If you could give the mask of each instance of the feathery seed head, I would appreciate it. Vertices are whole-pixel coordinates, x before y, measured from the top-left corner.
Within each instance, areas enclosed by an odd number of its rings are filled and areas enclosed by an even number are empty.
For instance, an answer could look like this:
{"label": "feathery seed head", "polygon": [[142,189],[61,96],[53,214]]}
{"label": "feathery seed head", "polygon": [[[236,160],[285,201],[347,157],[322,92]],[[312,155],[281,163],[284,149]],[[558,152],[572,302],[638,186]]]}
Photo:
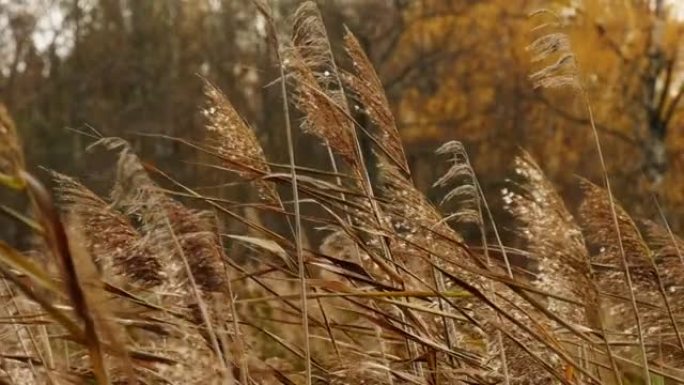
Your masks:
{"label": "feathery seed head", "polygon": [[[579,77],[575,55],[573,54],[569,36],[565,32],[559,31],[545,33],[534,40],[527,48],[532,56],[532,63],[539,63],[541,68],[534,72],[529,77],[537,88],[555,88],[570,87],[576,89],[580,89],[580,84]],[[541,23],[534,31],[542,31],[554,26],[558,29],[561,23]],[[550,14],[557,18],[555,14],[547,10],[540,10],[531,15],[539,17]]]}
{"label": "feathery seed head", "polygon": [[480,224],[483,222],[480,212],[480,200],[479,191],[476,184],[476,179],[463,144],[457,141],[450,141],[445,143],[436,150],[436,154],[441,155],[448,155],[450,166],[446,172],[433,183],[433,187],[446,187],[451,186],[442,199],[440,204],[444,205],[448,202],[454,201],[458,207],[457,211],[446,218],[455,220],[460,223],[467,223]]}
{"label": "feathery seed head", "polygon": [[379,131],[379,138],[378,143],[381,148],[380,162],[389,163],[400,169],[403,174],[410,175],[408,164],[395,119],[386,96],[382,83],[368,57],[351,31],[347,30],[344,38],[345,46],[348,55],[354,63],[354,73],[343,73],[343,80],[346,86],[351,89],[373,123]]}
{"label": "feathery seed head", "polygon": [[101,198],[71,177],[55,172],[50,172],[57,185],[57,192],[59,201],[65,210],[78,218],[84,231],[86,244],[89,253],[106,275],[118,275],[128,277],[144,287],[156,286],[162,283],[163,278],[159,261],[148,246],[147,242],[130,223],[127,217],[117,211]]}
{"label": "feathery seed head", "polygon": [[603,249],[598,261],[612,265],[619,266],[619,253],[617,249],[621,239],[630,269],[634,268],[636,272],[646,274],[640,277],[646,281],[651,281],[652,275],[648,260],[651,254],[638,229],[632,219],[620,205],[615,204],[620,232],[620,239],[613,223],[609,199],[606,191],[592,183],[585,180],[581,183],[585,196],[579,209],[581,223],[586,230],[585,235],[588,241]]}
{"label": "feathery seed head", "polygon": [[207,99],[203,113],[207,120],[207,129],[210,134],[209,143],[212,148],[228,167],[233,168],[241,177],[249,179],[257,179],[257,186],[264,199],[271,203],[277,202],[277,192],[272,184],[259,179],[270,173],[270,169],[263,151],[253,130],[239,115],[225,95],[217,88],[206,80],[204,86],[204,92]]}
{"label": "feathery seed head", "polygon": [[521,228],[516,233],[527,242],[527,246],[538,261],[537,285],[545,290],[581,300],[586,304],[584,309],[572,304],[554,299],[550,299],[550,309],[577,324],[585,325],[595,316],[591,313],[598,300],[598,293],[591,279],[589,255],[579,226],[565,206],[562,199],[541,169],[527,152],[523,152],[515,161],[515,171],[521,180],[513,185],[508,193],[504,208],[515,217]]}
{"label": "feathery seed head", "polygon": [[131,149],[127,142],[118,138],[107,138],[98,141],[108,148],[120,150],[117,171],[117,178],[112,194],[115,205],[125,208],[129,214],[138,216],[142,222],[143,231],[156,255],[163,256],[162,266],[170,280],[178,284],[184,280],[185,272],[178,258],[186,258],[196,282],[206,291],[222,291],[225,278],[223,260],[223,252],[219,242],[215,224],[205,214],[190,209],[166,195],[148,175],[137,156]]}
{"label": "feathery seed head", "polygon": [[354,143],[353,132],[353,123],[349,114],[345,109],[345,102],[340,92],[332,92],[324,88],[318,80],[314,72],[306,63],[296,47],[289,55],[289,70],[295,82],[295,93],[294,100],[297,107],[305,116],[302,126],[303,131],[318,137],[327,145],[343,158],[347,163],[357,166],[359,162]]}

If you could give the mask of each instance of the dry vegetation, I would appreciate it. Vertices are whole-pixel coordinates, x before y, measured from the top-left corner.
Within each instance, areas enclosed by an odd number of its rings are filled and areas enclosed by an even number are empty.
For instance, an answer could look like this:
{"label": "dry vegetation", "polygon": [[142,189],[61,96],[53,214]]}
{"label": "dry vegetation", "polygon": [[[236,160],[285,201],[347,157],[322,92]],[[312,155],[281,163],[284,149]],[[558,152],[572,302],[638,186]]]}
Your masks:
{"label": "dry vegetation", "polygon": [[[295,14],[292,46],[278,46],[286,111],[289,101],[302,113],[302,131],[317,136],[330,152],[330,164],[326,171],[292,167],[285,171],[269,162],[254,133],[220,90],[205,82],[207,141],[187,144],[212,158],[214,167],[239,176],[260,192],[261,201],[238,204],[197,192],[142,161],[125,140],[99,137],[91,148],[117,152],[116,177],[109,197],[100,197],[74,178],[50,171],[55,186],[52,195],[25,169],[18,132],[4,110],[0,112],[0,168],[3,184],[31,198],[30,216],[6,207],[3,212],[24,223],[35,235],[35,248],[27,253],[0,242],[3,305],[1,319],[0,382],[8,384],[128,383],[175,384],[671,384],[684,382],[684,344],[679,329],[683,326],[684,242],[671,233],[666,223],[634,220],[615,202],[606,179],[604,188],[582,180],[585,199],[575,218],[535,161],[524,152],[514,160],[515,175],[503,194],[504,208],[516,219],[515,233],[526,247],[525,252],[504,246],[463,145],[450,141],[437,151],[449,160],[448,172],[434,184],[446,190],[443,203],[455,209],[444,215],[413,184],[401,141],[380,81],[354,36],[347,32],[345,49],[354,66],[348,71],[338,68],[315,4],[306,2]],[[579,87],[568,37],[552,31],[533,42],[534,60],[549,62],[531,77],[538,85]],[[476,227],[482,242],[468,245],[456,229],[464,225]],[[373,184],[366,166],[368,156],[376,156],[381,180]],[[509,262],[513,254],[524,254],[535,264],[531,272]],[[225,234],[220,227],[226,220],[242,223],[245,234]],[[375,145],[374,154],[362,153],[357,135],[368,135]],[[286,230],[267,227],[259,216],[280,217]],[[367,115],[374,128],[366,131],[354,118],[359,111]],[[326,232],[319,246],[305,237],[319,229]],[[225,250],[240,250],[249,258],[233,256]],[[299,205],[317,208],[303,214]]]}

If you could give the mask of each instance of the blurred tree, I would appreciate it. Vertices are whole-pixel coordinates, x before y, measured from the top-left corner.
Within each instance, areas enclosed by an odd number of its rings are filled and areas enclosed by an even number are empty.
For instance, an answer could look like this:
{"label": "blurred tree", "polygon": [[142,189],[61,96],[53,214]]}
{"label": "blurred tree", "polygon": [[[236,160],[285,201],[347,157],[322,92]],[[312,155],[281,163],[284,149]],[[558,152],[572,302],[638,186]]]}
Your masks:
{"label": "blurred tree", "polygon": [[[637,213],[649,213],[649,192],[661,192],[672,221],[684,214],[684,174],[681,102],[684,91],[679,42],[682,36],[682,22],[663,0],[560,0],[552,2],[536,0],[338,0],[318,1],[341,66],[349,68],[340,41],[345,24],[355,32],[377,66],[392,101],[419,185],[426,189],[440,170],[430,152],[446,139],[464,140],[486,189],[495,197],[512,156],[519,146],[530,150],[565,193],[572,193],[575,173],[596,179],[599,173],[585,114],[572,92],[535,90],[528,76],[535,70],[525,48],[536,36],[528,13],[542,5],[558,12],[563,31],[570,35],[584,83],[593,105],[618,197]],[[84,137],[64,129],[91,126],[107,135],[124,135],[132,139],[146,157],[196,185],[223,183],[209,172],[197,172],[199,166],[178,160],[192,160],[191,152],[173,142],[139,137],[132,133],[158,133],[189,138],[202,136],[199,108],[202,102],[200,74],[221,87],[249,122],[253,124],[273,161],[284,161],[282,118],[277,87],[271,86],[278,76],[271,47],[265,41],[264,22],[249,1],[219,0],[182,1],[62,0],[28,1],[0,0],[0,98],[8,107],[22,129],[31,162],[78,174],[100,168],[98,157],[83,163]],[[289,35],[288,20],[298,0],[275,0],[277,22],[284,36]],[[308,155],[300,160],[309,165],[324,164],[325,152],[305,137],[297,145]],[[96,172],[94,180],[107,180],[106,173]],[[233,194],[248,194],[239,188]]]}
{"label": "blurred tree", "polygon": [[544,6],[558,14],[561,31],[569,35],[579,66],[581,77],[594,109],[608,159],[610,172],[621,198],[643,214],[652,213],[649,194],[659,192],[667,203],[671,220],[677,222],[684,209],[684,198],[681,187],[681,99],[684,92],[680,54],[683,26],[675,11],[661,1],[620,1],[598,0],[542,2],[529,0],[501,1],[477,1],[422,0],[402,5],[400,33],[390,36],[392,51],[382,56],[390,58],[379,64],[396,106],[404,138],[418,148],[435,148],[435,143],[450,138],[462,139],[473,154],[475,166],[493,188],[505,173],[505,166],[518,145],[531,150],[553,178],[566,187],[576,184],[573,173],[597,179],[600,174],[587,125],[589,121],[580,99],[569,90],[536,91],[528,76],[536,70],[526,48],[538,34],[533,29],[538,20],[530,20],[529,12]]}

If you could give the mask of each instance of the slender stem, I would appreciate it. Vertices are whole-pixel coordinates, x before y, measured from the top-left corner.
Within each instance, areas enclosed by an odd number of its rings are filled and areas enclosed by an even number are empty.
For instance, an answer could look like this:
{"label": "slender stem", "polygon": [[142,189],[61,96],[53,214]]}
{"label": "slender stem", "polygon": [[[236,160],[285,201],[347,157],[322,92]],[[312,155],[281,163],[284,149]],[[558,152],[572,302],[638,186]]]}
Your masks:
{"label": "slender stem", "polygon": [[224,367],[225,372],[224,377],[228,384],[233,384],[232,371],[225,359],[220,348],[218,341],[208,309],[195,279],[184,251],[169,219],[168,215],[164,214],[164,221],[171,237],[175,248],[181,260],[193,293],[202,317],[207,329],[207,332],[212,348]]}
{"label": "slender stem", "polygon": [[628,288],[631,306],[634,313],[640,348],[641,357],[643,368],[644,380],[646,385],[651,385],[651,380],[643,332],[643,327],[637,304],[636,298],[622,238],[617,212],[611,188],[606,165],[602,149],[598,132],[596,127],[592,109],[585,91],[582,93],[589,117],[591,127],[597,151],[602,169],[604,182],[608,196],[612,218],[618,240],[622,266]]}
{"label": "slender stem", "polygon": [[[493,229],[497,243],[501,250],[508,275],[512,280],[514,277],[508,256],[500,236],[491,211],[487,202],[485,196],[478,179],[466,153],[464,152],[467,164],[472,171],[472,176],[473,182],[477,188],[477,192],[479,196],[477,200],[479,214],[481,222],[481,233],[484,252],[486,257],[486,261],[489,266],[490,260],[487,244],[488,243],[484,226],[483,207],[487,213],[488,217]],[[504,385],[510,385],[510,377],[506,353],[501,330],[497,330],[497,341],[501,350],[500,354],[502,363],[502,369],[504,377]],[[501,323],[502,319],[500,314],[497,314],[497,318]]]}
{"label": "slender stem", "polygon": [[272,25],[272,31],[276,46],[276,53],[280,75],[280,86],[283,112],[285,121],[286,135],[288,150],[289,164],[291,172],[291,183],[293,199],[295,227],[294,231],[297,259],[300,288],[300,292],[302,319],[302,327],[304,334],[304,353],[306,385],[312,385],[312,371],[310,345],[308,317],[307,289],[306,284],[306,271],[303,256],[301,218],[297,175],[293,136],[288,101],[286,80],[280,45],[274,26]]}

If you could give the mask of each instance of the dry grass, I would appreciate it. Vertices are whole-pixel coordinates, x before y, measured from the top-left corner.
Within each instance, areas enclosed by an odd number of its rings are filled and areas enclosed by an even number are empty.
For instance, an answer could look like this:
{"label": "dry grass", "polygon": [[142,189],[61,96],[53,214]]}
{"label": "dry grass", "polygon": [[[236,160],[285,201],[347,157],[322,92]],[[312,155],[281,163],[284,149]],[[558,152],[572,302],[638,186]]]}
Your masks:
{"label": "dry grass", "polygon": [[[610,190],[582,181],[586,196],[576,220],[541,169],[527,153],[515,160],[515,174],[503,196],[504,208],[516,219],[514,232],[536,265],[528,275],[518,274],[508,260],[507,253],[462,144],[448,142],[437,152],[450,158],[448,172],[434,184],[447,190],[444,201],[456,210],[443,214],[413,183],[395,122],[377,74],[352,34],[347,32],[346,47],[354,68],[348,72],[338,68],[315,4],[307,2],[296,12],[292,45],[285,50],[274,35],[271,39],[288,63],[281,63],[285,109],[289,98],[304,117],[302,131],[317,136],[330,151],[331,170],[296,169],[292,152],[289,173],[274,173],[253,131],[221,91],[206,81],[204,103],[208,140],[192,147],[212,156],[216,166],[242,179],[260,193],[260,202],[247,202],[251,211],[242,211],[220,197],[204,195],[141,161],[124,140],[104,137],[95,143],[119,154],[110,198],[102,198],[71,177],[53,172],[55,200],[25,168],[19,138],[10,117],[0,109],[0,175],[3,184],[31,197],[30,215],[4,210],[34,233],[37,249],[23,252],[0,242],[1,291],[6,303],[1,312],[0,382],[10,384],[130,383],[159,384],[598,384],[679,383],[684,382],[684,345],[679,331],[683,323],[684,243],[665,226],[643,221],[641,228],[612,198]],[[540,85],[560,86],[575,80],[576,67],[561,68],[568,53],[549,58],[553,47],[571,51],[565,36],[552,33],[542,36],[530,46],[539,62],[549,61],[532,79]],[[380,182],[372,185],[358,136],[369,134],[379,161]],[[290,226],[284,235],[254,219],[263,213],[281,215]],[[453,223],[476,225],[481,236],[480,243],[468,245]],[[349,108],[351,97],[374,127],[359,127]],[[330,231],[320,244],[304,242],[304,235],[320,229]],[[248,234],[223,234],[221,223],[239,222]],[[247,260],[228,254],[223,240],[249,251]],[[294,203],[279,194],[293,188]],[[302,215],[299,205],[318,207]],[[177,194],[159,186],[175,185]],[[648,365],[640,360],[643,349]]]}

